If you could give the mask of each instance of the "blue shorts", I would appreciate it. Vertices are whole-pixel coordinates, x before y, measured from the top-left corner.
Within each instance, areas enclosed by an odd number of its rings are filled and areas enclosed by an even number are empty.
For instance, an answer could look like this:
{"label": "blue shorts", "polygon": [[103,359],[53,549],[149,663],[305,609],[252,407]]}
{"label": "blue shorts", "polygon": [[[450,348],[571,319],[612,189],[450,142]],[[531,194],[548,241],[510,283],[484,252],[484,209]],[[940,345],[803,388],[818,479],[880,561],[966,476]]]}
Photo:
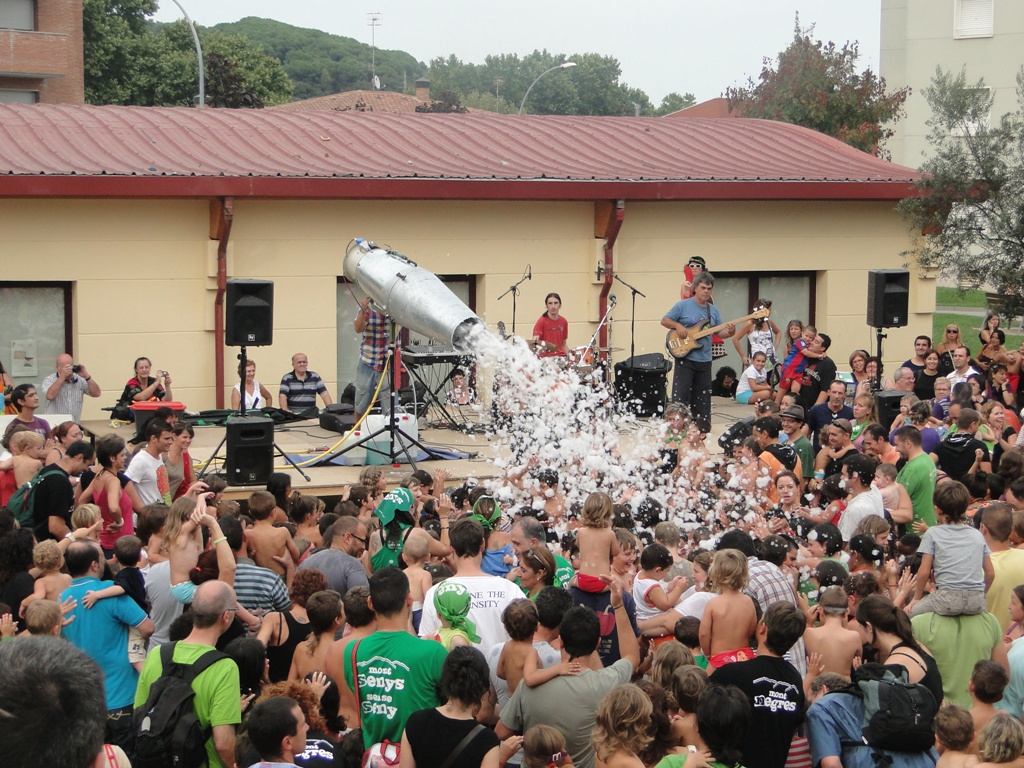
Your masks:
{"label": "blue shorts", "polygon": [[736,394],[735,398],[737,403],[744,404],[749,404],[752,393],[753,395],[752,389],[744,392]]}

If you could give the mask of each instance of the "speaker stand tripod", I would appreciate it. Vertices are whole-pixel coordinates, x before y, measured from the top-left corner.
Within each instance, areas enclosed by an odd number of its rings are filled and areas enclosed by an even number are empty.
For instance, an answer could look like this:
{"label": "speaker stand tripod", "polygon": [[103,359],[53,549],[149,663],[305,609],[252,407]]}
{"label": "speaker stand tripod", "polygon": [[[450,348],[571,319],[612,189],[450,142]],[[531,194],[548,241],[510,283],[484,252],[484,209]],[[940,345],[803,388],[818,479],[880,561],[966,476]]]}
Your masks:
{"label": "speaker stand tripod", "polygon": [[[397,411],[400,404],[399,397],[401,374],[401,355],[397,340],[397,324],[391,316],[385,314],[385,318],[389,324],[389,339],[384,368],[392,372],[393,378],[390,394],[390,411],[387,422],[378,429],[336,452],[332,455],[342,455],[353,449],[366,444],[383,434],[388,436],[388,452],[368,445],[366,451],[376,453],[387,458],[392,465],[399,463],[400,456],[404,455],[413,469],[418,469],[410,447],[415,446],[427,454],[429,459],[443,459],[444,457],[436,453],[402,430],[397,423]],[[372,408],[372,401],[367,408]]]}
{"label": "speaker stand tripod", "polygon": [[[882,327],[876,327],[876,356],[878,361],[882,361],[882,353],[883,339],[887,338],[887,334],[883,333]],[[882,385],[881,362],[876,367],[876,374],[872,382],[872,392],[878,392],[882,390]]]}
{"label": "speaker stand tripod", "polygon": [[[246,373],[248,360],[246,347],[242,345],[238,356],[241,372],[239,390],[240,395],[239,402],[239,418],[246,418]],[[311,478],[282,449],[278,445],[274,439],[272,445],[276,455],[282,458],[298,472],[307,482],[311,482]],[[227,430],[224,435],[197,475],[197,479],[202,479],[205,475],[208,468],[224,446],[227,440]],[[260,418],[264,418],[272,422],[273,420],[260,414]]]}

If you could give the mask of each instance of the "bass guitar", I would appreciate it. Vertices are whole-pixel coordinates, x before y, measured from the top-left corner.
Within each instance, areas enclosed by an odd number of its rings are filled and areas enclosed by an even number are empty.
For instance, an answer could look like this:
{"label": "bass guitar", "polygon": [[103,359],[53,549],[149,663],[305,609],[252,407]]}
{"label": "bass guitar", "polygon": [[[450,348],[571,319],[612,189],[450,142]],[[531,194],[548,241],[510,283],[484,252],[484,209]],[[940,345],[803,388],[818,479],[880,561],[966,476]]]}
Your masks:
{"label": "bass guitar", "polygon": [[[729,323],[725,323],[709,328],[709,320],[688,328],[685,337],[676,331],[669,331],[666,338],[666,348],[670,355],[677,359],[682,359],[699,346],[700,339],[718,332],[726,327]],[[768,317],[771,309],[761,308],[752,313],[731,321],[735,325],[751,319],[762,319]]]}

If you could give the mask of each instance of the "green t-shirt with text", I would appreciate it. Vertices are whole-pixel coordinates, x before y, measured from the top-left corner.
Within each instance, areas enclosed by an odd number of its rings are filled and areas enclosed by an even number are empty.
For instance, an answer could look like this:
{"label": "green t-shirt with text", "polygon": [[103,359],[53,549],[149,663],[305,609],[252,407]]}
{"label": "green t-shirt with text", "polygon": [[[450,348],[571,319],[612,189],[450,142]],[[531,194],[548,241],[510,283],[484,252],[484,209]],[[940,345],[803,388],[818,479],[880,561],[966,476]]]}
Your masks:
{"label": "green t-shirt with text", "polygon": [[[447,653],[442,644],[434,640],[421,639],[405,632],[379,631],[359,641],[354,640],[345,647],[344,674],[349,688],[357,693],[365,748],[386,739],[392,742],[400,742],[407,718],[415,711],[437,707],[442,703],[438,688],[442,669]],[[359,680],[353,679],[353,646],[358,642],[355,662]]]}

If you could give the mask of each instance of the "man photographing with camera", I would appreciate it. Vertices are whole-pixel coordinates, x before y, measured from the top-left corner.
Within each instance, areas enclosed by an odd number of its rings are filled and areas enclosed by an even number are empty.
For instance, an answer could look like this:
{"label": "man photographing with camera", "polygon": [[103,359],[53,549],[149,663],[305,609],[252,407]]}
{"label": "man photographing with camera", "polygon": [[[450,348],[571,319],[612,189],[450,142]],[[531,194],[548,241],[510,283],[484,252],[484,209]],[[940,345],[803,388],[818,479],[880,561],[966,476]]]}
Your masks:
{"label": "man photographing with camera", "polygon": [[45,401],[41,411],[45,414],[70,414],[75,422],[80,422],[84,396],[97,397],[101,396],[101,388],[88,372],[84,364],[74,363],[71,355],[65,353],[58,355],[56,361],[56,372],[46,377],[40,386],[45,395]]}

